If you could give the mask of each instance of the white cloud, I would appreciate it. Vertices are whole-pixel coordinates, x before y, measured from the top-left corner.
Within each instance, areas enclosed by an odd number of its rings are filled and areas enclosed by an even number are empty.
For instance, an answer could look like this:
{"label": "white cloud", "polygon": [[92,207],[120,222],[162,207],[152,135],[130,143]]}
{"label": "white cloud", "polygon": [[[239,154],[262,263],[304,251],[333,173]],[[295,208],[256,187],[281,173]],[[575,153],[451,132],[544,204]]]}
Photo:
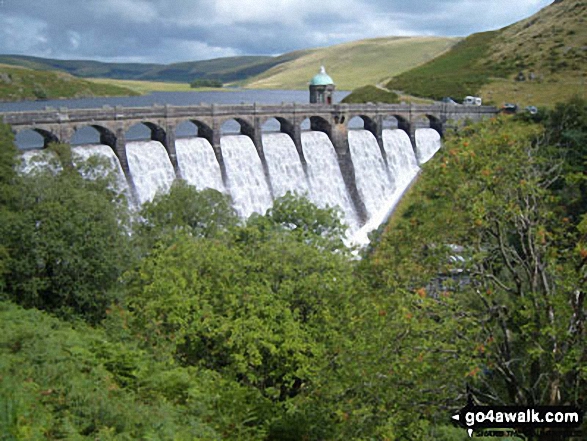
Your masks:
{"label": "white cloud", "polygon": [[0,53],[16,53],[45,56],[162,62],[184,61],[239,54],[276,54],[298,49],[335,44],[347,41],[382,36],[431,35],[464,36],[474,32],[499,28],[531,15],[552,0],[410,0],[250,0],[52,0],[42,2],[38,0],[5,0],[4,6],[0,6]]}

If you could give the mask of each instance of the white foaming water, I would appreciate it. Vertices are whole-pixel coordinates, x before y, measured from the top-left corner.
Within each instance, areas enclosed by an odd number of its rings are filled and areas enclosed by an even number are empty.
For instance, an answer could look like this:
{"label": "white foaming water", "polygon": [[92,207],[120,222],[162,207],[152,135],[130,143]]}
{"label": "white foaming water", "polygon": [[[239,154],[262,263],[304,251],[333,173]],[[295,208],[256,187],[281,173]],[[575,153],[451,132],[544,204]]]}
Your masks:
{"label": "white foaming water", "polygon": [[368,233],[377,228],[388,219],[397,204],[406,190],[417,175],[420,170],[408,135],[402,130],[383,130],[382,136],[388,164],[388,168],[392,181],[390,185],[387,198],[380,206],[379,210],[352,236],[350,242],[359,245],[364,245],[369,244]]}
{"label": "white foaming water", "polygon": [[383,130],[383,143],[387,158],[389,172],[392,178],[392,193],[401,188],[405,188],[412,180],[419,170],[418,162],[415,155],[411,142],[406,132],[402,130]]}
{"label": "white foaming water", "polygon": [[130,197],[130,190],[123,171],[118,159],[111,147],[100,144],[90,145],[77,146],[72,148],[73,160],[74,165],[79,169],[82,163],[93,157],[104,158],[106,162],[97,167],[90,164],[79,171],[85,179],[95,179],[104,176],[109,173],[114,173],[114,190],[118,193],[123,193]]}
{"label": "white foaming water", "polygon": [[157,141],[133,141],[127,143],[126,148],[128,163],[130,172],[135,188],[139,204],[142,204],[153,199],[157,192],[167,193],[169,190],[175,178],[175,173],[167,152],[162,144]]}
{"label": "white foaming water", "polygon": [[338,162],[336,153],[327,135],[321,132],[302,132],[301,137],[304,154],[307,164],[310,187],[310,199],[317,205],[321,207],[328,206],[332,207],[337,206],[341,208],[344,215],[344,219],[351,233],[359,228],[359,221],[351,200],[346,188]]}
{"label": "white foaming water", "polygon": [[222,154],[226,170],[228,182],[228,189],[231,195],[234,207],[240,217],[247,218],[254,212],[264,214],[272,204],[271,192],[266,181],[262,164],[252,140],[248,137],[243,135],[222,136],[221,141]]}
{"label": "white foaming water", "polygon": [[440,135],[436,130],[428,128],[423,128],[421,129],[417,129],[415,133],[416,145],[416,154],[419,164],[423,164],[426,162],[440,149],[441,145]]}
{"label": "white foaming water", "polygon": [[226,192],[222,179],[220,167],[211,145],[205,138],[197,137],[192,138],[182,138],[176,140],[176,151],[178,163],[182,178],[189,184],[200,190],[207,188],[212,188],[222,192]]}
{"label": "white foaming water", "polygon": [[21,162],[17,169],[19,173],[24,174],[38,173],[49,169],[53,174],[57,174],[63,169],[59,162],[55,153],[48,150],[29,150],[23,152],[20,156]]}
{"label": "white foaming water", "polygon": [[371,132],[364,130],[349,130],[348,137],[350,151],[355,173],[355,179],[358,193],[366,208],[369,219],[378,212],[392,191],[391,185],[383,158],[377,141]]}
{"label": "white foaming water", "polygon": [[302,195],[308,193],[309,189],[298,152],[293,141],[289,135],[282,133],[276,133],[272,134],[262,135],[263,149],[269,172],[273,193],[276,198],[282,196],[288,191]]}

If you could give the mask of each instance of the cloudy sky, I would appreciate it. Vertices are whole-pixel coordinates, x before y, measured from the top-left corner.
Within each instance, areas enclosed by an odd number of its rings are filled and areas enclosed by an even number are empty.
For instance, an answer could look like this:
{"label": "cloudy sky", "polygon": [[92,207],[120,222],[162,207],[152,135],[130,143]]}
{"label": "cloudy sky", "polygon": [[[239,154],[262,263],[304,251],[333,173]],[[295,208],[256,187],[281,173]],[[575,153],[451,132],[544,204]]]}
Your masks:
{"label": "cloudy sky", "polygon": [[93,59],[103,61],[169,63],[238,55],[275,55],[293,50],[334,44],[370,37],[418,35],[463,36],[476,32],[500,28],[533,14],[553,0],[0,0],[0,54],[21,54],[64,59]]}

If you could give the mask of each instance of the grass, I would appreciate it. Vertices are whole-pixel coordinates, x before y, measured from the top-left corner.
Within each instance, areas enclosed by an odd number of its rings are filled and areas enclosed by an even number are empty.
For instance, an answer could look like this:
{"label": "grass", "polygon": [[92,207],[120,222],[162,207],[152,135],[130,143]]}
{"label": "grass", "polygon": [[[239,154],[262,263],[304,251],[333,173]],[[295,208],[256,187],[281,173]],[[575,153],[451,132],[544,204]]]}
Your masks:
{"label": "grass", "polygon": [[363,40],[312,50],[294,60],[278,65],[255,77],[242,83],[245,87],[252,88],[275,89],[307,89],[309,80],[318,73],[321,65],[325,66],[328,73],[333,79],[338,90],[348,90],[369,84],[375,84],[427,61],[447,50],[458,41],[454,38],[424,37],[403,38],[399,37],[382,38]]}
{"label": "grass", "polygon": [[40,71],[24,68],[18,68],[4,65],[0,65],[0,101],[42,100],[49,99],[72,98],[103,96],[121,96],[136,95],[135,91],[110,84],[100,84],[76,78],[68,74],[58,72]]}
{"label": "grass", "polygon": [[548,81],[528,81],[520,82],[510,79],[497,79],[482,87],[479,92],[484,98],[484,103],[500,106],[507,102],[516,103],[520,108],[524,108],[529,105],[533,105],[539,107],[551,107],[554,103],[566,101],[572,97],[577,96],[587,99],[586,77],[581,75],[562,75],[550,77]]}
{"label": "grass", "polygon": [[485,84],[489,83],[492,77],[505,77],[512,72],[512,68],[508,66],[494,66],[491,70],[484,66],[482,62],[491,48],[493,42],[498,35],[495,31],[472,34],[457,44],[449,51],[423,65],[394,77],[387,85],[387,89],[399,90],[412,95],[440,100],[444,96],[450,96],[459,101],[468,95],[474,95]]}
{"label": "grass", "polygon": [[168,92],[183,92],[194,91],[198,89],[192,89],[188,83],[161,82],[153,81],[125,80],[98,78],[92,78],[88,80],[96,84],[116,86],[117,87],[123,87],[131,90],[139,94],[146,94],[157,91]]}
{"label": "grass", "polygon": [[392,104],[399,103],[399,96],[394,92],[383,90],[371,85],[368,85],[355,89],[351,95],[349,95],[342,100],[343,103],[364,103],[368,102],[377,103],[387,103]]}

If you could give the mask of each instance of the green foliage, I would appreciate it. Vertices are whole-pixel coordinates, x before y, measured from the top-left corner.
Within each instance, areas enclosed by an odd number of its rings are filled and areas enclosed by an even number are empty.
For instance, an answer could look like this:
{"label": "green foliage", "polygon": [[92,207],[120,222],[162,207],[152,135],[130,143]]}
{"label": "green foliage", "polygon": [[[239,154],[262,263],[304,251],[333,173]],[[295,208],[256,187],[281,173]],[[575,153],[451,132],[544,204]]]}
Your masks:
{"label": "green foliage", "polygon": [[389,91],[377,88],[376,86],[368,85],[353,90],[351,94],[346,96],[341,102],[346,103],[366,103],[370,102],[375,103],[387,103],[392,104],[399,103],[399,96],[394,92]]}
{"label": "green foliage", "polygon": [[565,192],[552,186],[563,179],[566,167],[545,142],[542,127],[503,117],[472,126],[446,142],[443,151],[427,165],[415,191],[404,201],[393,227],[384,234],[378,248],[369,258],[369,275],[379,278],[379,286],[411,286],[439,298],[445,295],[455,296],[459,306],[453,317],[474,317],[471,333],[459,344],[476,343],[473,354],[478,366],[471,370],[468,377],[479,402],[523,405],[577,403],[586,395],[586,378],[581,359],[585,351],[584,315],[577,312],[583,308],[584,286],[583,233],[567,218]]}
{"label": "green foliage", "polygon": [[[341,213],[335,208],[319,208],[305,197],[287,192],[284,196],[275,199],[273,205],[267,212],[265,216],[252,215],[247,224],[256,230],[269,232],[273,231],[290,233],[299,241],[312,244],[326,249],[344,251],[346,248],[342,240],[346,231],[346,227],[341,220]],[[241,236],[246,237],[247,228],[241,231]]]}
{"label": "green foliage", "polygon": [[138,239],[144,241],[146,245],[150,247],[157,241],[173,231],[184,230],[197,237],[216,238],[226,234],[237,225],[239,221],[236,213],[232,207],[229,197],[213,189],[198,190],[183,181],[175,181],[167,194],[158,194],[154,200],[143,205],[141,212],[142,222],[137,226]]}
{"label": "green foliage", "polygon": [[72,166],[71,151],[67,146],[53,145],[62,162],[62,171],[53,173],[50,169],[18,177],[18,192],[14,192],[12,199],[5,204],[2,212],[3,220],[0,226],[4,257],[2,267],[5,273],[4,291],[5,296],[22,305],[56,312],[65,317],[75,315],[95,323],[103,317],[107,306],[118,297],[116,283],[119,276],[129,263],[128,237],[125,205],[113,203],[119,198],[109,187],[111,181],[107,178],[87,181]]}
{"label": "green foliage", "polygon": [[222,88],[224,83],[220,80],[212,79],[197,79],[190,82],[190,87],[193,88],[209,87],[214,88]]}
{"label": "green foliage", "polygon": [[488,67],[482,63],[490,50],[495,38],[499,33],[495,31],[473,34],[458,43],[447,52],[423,65],[392,78],[386,86],[389,89],[400,90],[411,95],[430,98],[439,100],[443,97],[450,96],[460,102],[466,95],[476,95],[481,86],[488,83],[492,77],[505,77],[516,69],[512,66],[503,66],[496,64]]}
{"label": "green foliage", "polygon": [[[148,356],[135,349],[109,342],[103,333],[83,327],[76,329],[38,311],[26,311],[8,302],[0,302],[0,439],[43,439],[116,440],[139,439],[168,440],[222,439],[200,416],[205,405],[178,407],[168,395],[150,383],[156,383],[162,369],[172,368],[153,363]],[[132,369],[133,387],[125,387],[117,370],[125,358],[127,367]],[[190,387],[187,393],[193,393],[198,386],[198,374],[186,373]],[[212,391],[220,394],[221,390],[207,379]],[[167,385],[161,383],[158,387],[167,389]]]}

